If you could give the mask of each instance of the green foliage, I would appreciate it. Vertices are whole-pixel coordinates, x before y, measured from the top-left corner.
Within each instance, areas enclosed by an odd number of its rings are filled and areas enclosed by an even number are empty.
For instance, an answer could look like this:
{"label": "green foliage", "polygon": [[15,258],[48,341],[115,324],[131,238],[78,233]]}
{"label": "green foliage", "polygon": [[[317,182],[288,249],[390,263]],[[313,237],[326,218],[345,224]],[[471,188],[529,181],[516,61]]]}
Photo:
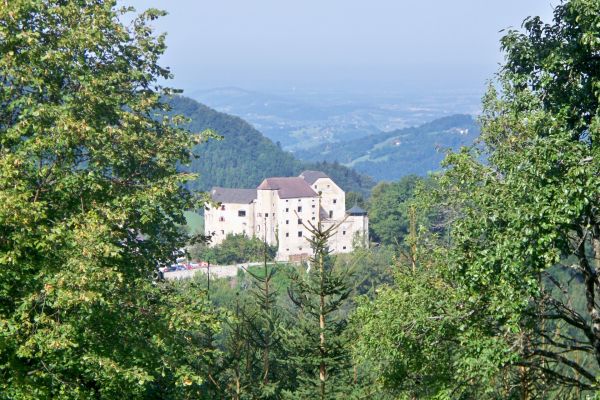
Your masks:
{"label": "green foliage", "polygon": [[[205,243],[200,243],[191,247],[189,251],[191,257],[197,259],[221,265],[228,265],[246,262],[255,262],[263,260],[265,250],[265,246],[263,241],[256,237],[249,237],[243,234],[229,234],[221,243],[212,247]],[[277,247],[269,244],[266,248],[266,256],[268,261],[272,261],[276,255]]]}
{"label": "green foliage", "polygon": [[458,344],[455,340],[459,325],[457,319],[460,314],[452,288],[441,279],[435,270],[422,270],[412,271],[408,268],[402,267],[398,269],[394,287],[382,287],[378,290],[375,303],[366,297],[360,299],[357,310],[352,316],[352,325],[357,329],[356,336],[360,338],[353,350],[359,360],[374,369],[382,387],[398,395],[402,394],[415,398],[431,398],[445,391],[453,381],[453,356]]}
{"label": "green foliage", "polygon": [[409,232],[409,215],[408,202],[414,194],[418,184],[423,179],[413,175],[402,178],[399,182],[385,183],[380,183],[374,187],[368,204],[370,235],[372,240],[386,244],[397,245],[401,243]]}
{"label": "green foliage", "polygon": [[[442,181],[449,207],[458,210],[462,217],[453,224],[452,237],[455,244],[454,260],[461,281],[479,296],[485,296],[485,309],[506,329],[528,336],[527,344],[514,349],[520,356],[519,363],[538,379],[565,388],[591,389],[595,387],[600,351],[599,308],[594,298],[598,290],[596,276],[600,263],[600,158],[599,135],[600,62],[596,57],[600,43],[596,39],[600,33],[600,2],[573,0],[555,7],[553,24],[546,25],[538,18],[527,19],[524,24],[525,33],[511,31],[501,40],[507,61],[499,76],[499,90],[491,87],[484,101],[482,147],[489,163],[481,164],[476,153],[463,151],[448,158],[449,169]],[[552,280],[552,272],[557,264],[567,263],[570,258],[574,263],[564,267],[573,270],[575,279],[585,283],[573,297],[587,297],[586,311],[580,314],[571,301],[551,294],[555,286],[561,293],[571,280]],[[588,355],[595,360],[593,368],[581,361]],[[583,337],[582,348],[571,344]],[[544,323],[546,319],[560,323]]]}
{"label": "green foliage", "polygon": [[444,149],[457,149],[461,146],[471,145],[479,135],[480,131],[478,125],[471,115],[454,115],[441,118],[417,127],[412,127],[388,132],[384,132],[338,143],[325,144],[294,153],[302,160],[316,161],[318,160],[337,161],[352,168],[360,173],[374,177],[378,181],[392,181],[411,174],[424,175],[432,171],[439,170],[439,163],[444,159]]}
{"label": "green foliage", "polygon": [[255,371],[248,371],[250,376],[260,376],[259,384],[254,384],[251,391],[254,398],[280,398],[282,388],[287,377],[283,359],[285,358],[284,351],[282,347],[282,336],[285,328],[282,310],[277,306],[278,294],[274,281],[276,270],[265,261],[260,275],[248,271],[253,280],[253,287],[251,291],[251,299],[255,306],[247,309],[244,316],[246,333],[246,337],[252,347],[256,352],[256,356],[260,361]]}
{"label": "green foliage", "polygon": [[349,278],[349,284],[353,289],[353,295],[350,301],[352,308],[356,305],[353,304],[355,298],[361,295],[373,296],[379,287],[392,282],[395,268],[394,263],[397,253],[397,249],[393,246],[386,246],[384,245],[371,248],[356,248],[353,252],[346,254],[340,254],[335,257],[336,268],[353,272]]}
{"label": "green foliage", "polygon": [[358,206],[364,209],[368,208],[367,207],[367,202],[365,198],[361,193],[353,192],[346,192],[345,202],[345,206],[346,210],[348,210],[354,206]]}
{"label": "green foliage", "polygon": [[336,227],[332,226],[324,230],[319,222],[318,226],[309,228],[312,235],[310,242],[314,253],[309,262],[310,269],[306,271],[299,269],[291,274],[291,285],[288,292],[296,310],[296,323],[285,338],[290,353],[289,361],[295,372],[295,381],[297,385],[292,391],[288,391],[287,398],[315,398],[324,399],[335,398],[349,388],[350,381],[350,356],[345,335],[346,320],[340,312],[352,292],[348,279],[348,271],[336,267],[327,247],[327,243]]}
{"label": "green foliage", "polygon": [[[222,320],[223,329],[214,336],[214,346],[220,350],[210,364],[211,375],[217,384],[206,384],[202,386],[206,397],[243,399],[248,398],[308,398],[320,384],[311,363],[317,362],[315,342],[319,340],[319,322],[300,310],[290,299],[287,291],[289,287],[297,293],[293,279],[298,278],[305,282],[309,277],[302,266],[272,263],[248,267],[246,272],[240,271],[236,277],[224,279],[210,279],[210,301],[222,312],[216,313]],[[368,363],[350,364],[351,345],[356,339],[355,332],[346,330],[347,321],[355,306],[355,294],[364,294],[373,297],[380,284],[391,282],[394,249],[384,246],[371,249],[362,248],[348,254],[342,254],[326,262],[337,274],[346,277],[345,284],[351,293],[327,319],[327,324],[331,320],[342,330],[335,331],[334,326],[327,326],[327,343],[336,351],[340,351],[344,354],[342,363],[334,363],[327,380],[336,394],[329,393],[332,397],[343,395],[353,399],[366,398],[386,399],[395,397],[374,383],[380,374]],[[204,297],[208,288],[206,274],[197,274],[192,280],[172,283],[190,296]]]}
{"label": "green foliage", "polygon": [[210,128],[222,135],[222,140],[211,140],[195,147],[194,152],[197,156],[186,170],[199,174],[198,179],[188,183],[189,188],[196,191],[205,191],[217,186],[236,188],[250,188],[258,186],[264,178],[276,176],[296,176],[305,169],[321,170],[327,174],[345,190],[351,190],[363,193],[367,193],[374,183],[371,179],[337,163],[304,163],[298,160],[290,153],[284,151],[242,119],[215,111],[186,97],[176,96],[170,99],[173,113],[181,114],[190,119],[186,127],[195,132]]}
{"label": "green foliage", "polygon": [[156,81],[171,77],[168,70],[156,64],[165,47],[163,36],[155,37],[147,24],[163,14],[153,9],[133,18],[127,27],[121,21],[129,18],[126,10],[117,10],[115,1],[4,1],[0,7],[0,399],[163,398],[183,398],[197,394],[206,379],[206,368],[213,356],[196,341],[196,334],[219,327],[202,296],[173,305],[183,294],[150,282],[157,263],[166,263],[186,238],[179,228],[184,221],[181,210],[194,208],[193,196],[181,186],[189,177],[177,172],[177,163],[188,163],[191,146],[203,138],[178,127],[182,118],[159,118],[155,112],[168,110],[160,98],[173,92],[158,85]]}
{"label": "green foliage", "polygon": [[[498,76],[498,84],[488,89],[481,118],[482,135],[480,144],[448,156],[444,173],[423,201],[431,201],[447,223],[448,237],[441,240],[430,250],[432,270],[415,271],[412,278],[403,276],[393,289],[383,290],[374,307],[363,303],[357,317],[368,318],[369,311],[384,310],[387,316],[376,316],[368,323],[360,349],[374,355],[378,348],[374,337],[379,336],[392,340],[381,349],[389,358],[386,362],[394,367],[387,371],[400,375],[384,376],[384,382],[410,394],[411,372],[424,371],[447,397],[463,395],[479,398],[579,398],[597,392],[597,377],[600,370],[600,311],[597,300],[599,290],[597,272],[600,267],[600,158],[599,136],[600,62],[597,56],[600,47],[600,1],[571,0],[556,6],[553,24],[544,25],[539,18],[528,18],[524,24],[525,32],[509,31],[502,41],[507,61]],[[427,346],[437,341],[450,345],[451,358]],[[443,284],[439,298],[429,291],[439,278]],[[403,306],[416,308],[392,316],[391,309],[401,310]],[[407,288],[404,279],[415,281]]]}

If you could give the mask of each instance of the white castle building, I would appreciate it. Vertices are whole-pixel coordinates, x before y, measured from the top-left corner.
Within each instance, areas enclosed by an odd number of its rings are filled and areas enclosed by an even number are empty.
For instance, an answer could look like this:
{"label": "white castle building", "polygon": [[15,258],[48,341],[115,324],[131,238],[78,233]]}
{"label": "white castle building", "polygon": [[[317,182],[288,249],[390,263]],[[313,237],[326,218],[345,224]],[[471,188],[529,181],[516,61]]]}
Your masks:
{"label": "white castle building", "polygon": [[368,244],[368,217],[365,211],[356,206],[345,210],[345,192],[327,175],[319,171],[304,171],[297,177],[281,177],[267,178],[255,189],[233,189],[216,187],[211,190],[212,200],[219,205],[215,208],[207,204],[205,211],[205,234],[212,237],[211,246],[221,243],[228,234],[243,234],[257,237],[272,245],[278,245],[277,260],[303,260],[312,253],[308,240],[310,233],[307,227],[321,223],[324,230],[333,225],[337,226],[328,246],[332,253],[343,253],[352,251],[355,244]]}

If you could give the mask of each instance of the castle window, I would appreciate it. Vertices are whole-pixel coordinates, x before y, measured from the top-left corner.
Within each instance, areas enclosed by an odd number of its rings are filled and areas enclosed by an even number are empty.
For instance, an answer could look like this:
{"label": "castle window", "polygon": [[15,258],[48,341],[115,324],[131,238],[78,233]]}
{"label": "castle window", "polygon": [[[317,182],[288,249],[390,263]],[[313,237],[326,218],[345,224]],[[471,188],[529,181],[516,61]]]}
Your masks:
{"label": "castle window", "polygon": [[258,217],[262,217],[262,213],[258,213]]}
{"label": "castle window", "polygon": [[314,185],[314,188],[317,189],[317,185]]}
{"label": "castle window", "polygon": [[286,220],[286,224],[289,224],[289,220]]}
{"label": "castle window", "polygon": [[302,212],[302,206],[298,206],[298,210],[297,208],[298,212]]}
{"label": "castle window", "polygon": [[344,251],[346,248],[346,246],[343,246]]}
{"label": "castle window", "polygon": [[245,217],[246,215],[246,211],[244,210],[239,210],[238,212],[238,216],[241,217]]}
{"label": "castle window", "polygon": [[329,212],[329,218],[333,218],[333,212],[331,209]]}
{"label": "castle window", "polygon": [[287,234],[284,236],[289,237],[289,233],[285,233]]}
{"label": "castle window", "polygon": [[337,199],[333,199],[333,204],[336,204],[337,203]]}
{"label": "castle window", "polygon": [[301,225],[302,223],[302,219],[298,219],[298,224]]}
{"label": "castle window", "polygon": [[315,217],[313,215],[312,220],[315,220]]}
{"label": "castle window", "polygon": [[301,251],[302,251],[302,247],[297,248]]}
{"label": "castle window", "polygon": [[317,207],[313,204],[312,207],[313,208]]}
{"label": "castle window", "polygon": [[269,215],[269,213],[265,213],[265,217],[268,217]]}
{"label": "castle window", "polygon": [[219,216],[219,221],[222,222],[226,221],[225,220],[225,219],[222,215],[220,218]]}
{"label": "castle window", "polygon": [[225,211],[223,210],[225,210],[225,205],[221,205],[221,210]]}
{"label": "castle window", "polygon": [[288,212],[289,212],[289,208],[286,208],[285,211]]}
{"label": "castle window", "polygon": [[298,237],[302,237],[302,231],[298,231]]}
{"label": "castle window", "polygon": [[224,235],[225,234],[224,230],[221,230],[221,234]]}
{"label": "castle window", "polygon": [[343,231],[342,234],[345,235],[346,235],[346,231]]}

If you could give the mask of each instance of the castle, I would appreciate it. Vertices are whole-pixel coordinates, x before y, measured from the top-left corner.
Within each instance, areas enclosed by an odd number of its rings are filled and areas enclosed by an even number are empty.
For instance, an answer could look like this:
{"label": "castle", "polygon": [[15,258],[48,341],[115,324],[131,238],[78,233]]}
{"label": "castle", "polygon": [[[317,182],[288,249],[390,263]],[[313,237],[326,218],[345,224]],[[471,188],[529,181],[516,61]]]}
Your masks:
{"label": "castle", "polygon": [[333,225],[337,226],[329,242],[329,248],[332,253],[343,253],[352,251],[355,244],[368,244],[368,217],[365,211],[356,206],[345,210],[345,192],[329,177],[321,171],[304,171],[297,177],[279,177],[267,178],[255,189],[235,189],[216,187],[211,190],[211,197],[218,207],[207,205],[205,209],[205,234],[212,237],[211,246],[221,243],[228,234],[243,234],[257,237],[271,245],[278,245],[277,259],[283,261],[298,261],[306,258],[312,253],[308,240],[310,233],[307,227],[321,223],[324,230]]}

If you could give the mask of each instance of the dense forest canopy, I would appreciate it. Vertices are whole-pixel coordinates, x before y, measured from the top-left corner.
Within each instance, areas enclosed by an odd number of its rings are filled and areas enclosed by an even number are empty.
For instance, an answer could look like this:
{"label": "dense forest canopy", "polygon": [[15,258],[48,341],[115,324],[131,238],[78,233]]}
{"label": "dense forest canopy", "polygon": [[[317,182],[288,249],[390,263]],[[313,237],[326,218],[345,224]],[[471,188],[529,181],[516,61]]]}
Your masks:
{"label": "dense forest canopy", "polygon": [[478,123],[472,116],[458,114],[440,118],[419,126],[375,134],[343,142],[324,145],[296,152],[296,156],[303,160],[316,161],[335,161],[352,168],[360,173],[371,176],[378,181],[393,181],[410,174],[423,176],[440,169],[440,163],[449,149],[456,150],[462,146],[472,145],[481,132]]}
{"label": "dense forest canopy", "polygon": [[222,138],[221,140],[212,139],[195,147],[194,153],[198,156],[186,170],[199,174],[198,179],[187,184],[189,188],[199,191],[205,191],[215,186],[238,188],[249,188],[258,186],[264,178],[276,176],[296,176],[304,170],[320,170],[327,174],[345,190],[366,194],[374,184],[373,180],[337,163],[319,162],[301,162],[290,153],[283,150],[242,119],[218,112],[191,99],[180,96],[171,98],[172,114],[180,114],[190,119],[186,127],[193,132],[199,132],[209,128],[217,132]]}

